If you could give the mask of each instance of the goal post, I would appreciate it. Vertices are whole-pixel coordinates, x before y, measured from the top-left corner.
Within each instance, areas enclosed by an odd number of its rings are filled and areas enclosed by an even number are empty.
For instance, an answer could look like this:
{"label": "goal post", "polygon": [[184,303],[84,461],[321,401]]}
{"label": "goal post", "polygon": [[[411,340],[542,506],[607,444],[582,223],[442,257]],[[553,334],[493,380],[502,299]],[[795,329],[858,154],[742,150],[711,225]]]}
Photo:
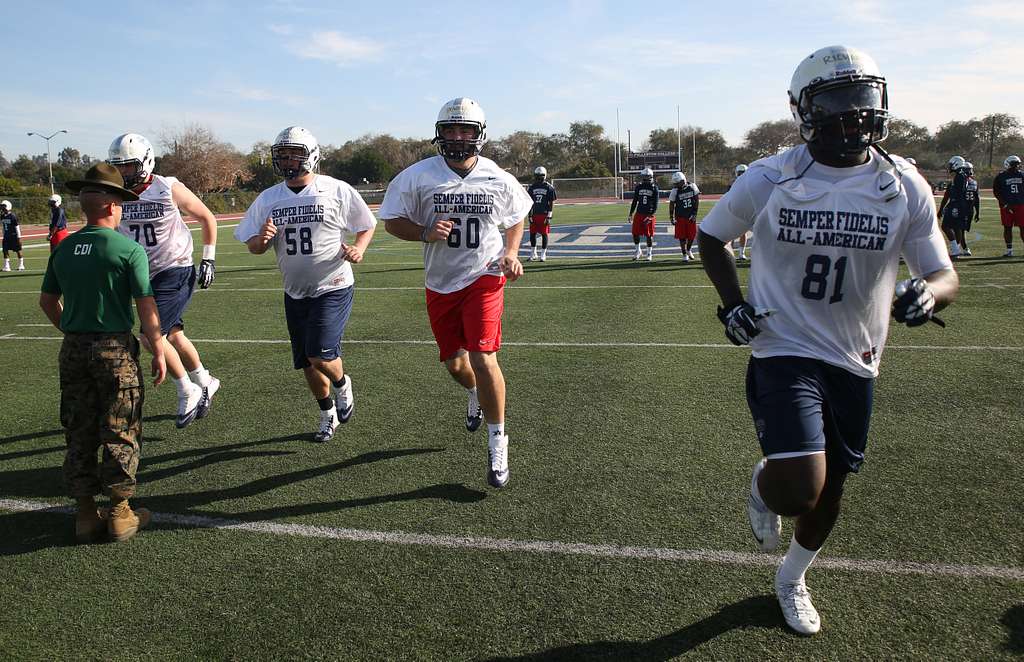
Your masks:
{"label": "goal post", "polygon": [[596,177],[594,178],[556,178],[551,180],[551,184],[555,188],[559,199],[622,199],[624,188],[624,177]]}

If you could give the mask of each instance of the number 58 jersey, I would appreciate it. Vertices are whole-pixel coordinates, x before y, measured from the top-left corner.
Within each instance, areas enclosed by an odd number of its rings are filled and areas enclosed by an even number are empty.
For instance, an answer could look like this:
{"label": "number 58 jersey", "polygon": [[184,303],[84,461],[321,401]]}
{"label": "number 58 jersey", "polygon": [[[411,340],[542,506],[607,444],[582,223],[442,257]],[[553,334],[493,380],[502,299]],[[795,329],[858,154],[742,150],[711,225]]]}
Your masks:
{"label": "number 58 jersey", "polygon": [[283,182],[263,191],[248,209],[243,220],[235,229],[234,236],[242,243],[259,234],[268,218],[273,219],[277,233],[272,243],[283,278],[285,294],[295,299],[315,297],[330,291],[350,287],[354,282],[353,270],[347,260],[340,259],[339,252],[349,233],[357,233],[372,229],[376,221],[360,194],[345,182],[323,175],[315,175],[313,181],[297,194]]}
{"label": "number 58 jersey", "polygon": [[499,263],[504,247],[501,231],[521,223],[534,204],[523,187],[513,176],[485,157],[478,157],[475,167],[464,177],[452,170],[442,156],[435,156],[421,161],[404,170],[389,185],[378,215],[384,220],[403,218],[426,228],[441,220],[450,220],[454,225],[447,240],[431,242],[424,247],[426,288],[439,293],[451,293],[465,288],[484,275],[497,275],[501,273]]}
{"label": "number 58 jersey", "polygon": [[889,326],[891,307],[901,252],[913,277],[921,276],[952,267],[936,218],[931,189],[917,171],[898,157],[893,157],[898,170],[872,152],[867,164],[846,168],[833,168],[812,161],[805,145],[754,163],[702,221],[701,231],[727,242],[752,228],[754,238],[747,298],[757,312],[770,314],[759,321],[760,334],[751,342],[754,357],[795,356],[819,359],[865,377],[876,377]]}

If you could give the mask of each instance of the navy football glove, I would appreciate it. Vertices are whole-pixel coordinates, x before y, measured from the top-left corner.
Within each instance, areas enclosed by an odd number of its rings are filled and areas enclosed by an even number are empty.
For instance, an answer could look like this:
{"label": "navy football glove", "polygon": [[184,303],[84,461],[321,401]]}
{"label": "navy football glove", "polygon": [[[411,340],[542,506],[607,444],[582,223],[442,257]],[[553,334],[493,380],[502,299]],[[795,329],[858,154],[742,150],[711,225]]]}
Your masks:
{"label": "navy football glove", "polygon": [[201,289],[206,289],[210,287],[215,277],[215,271],[214,260],[210,259],[203,259],[200,264],[197,277],[198,284]]}
{"label": "navy football glove", "polygon": [[754,309],[749,303],[742,301],[727,310],[719,306],[717,310],[718,317],[725,327],[725,334],[732,344],[739,346],[749,344],[751,340],[759,334],[760,330],[757,326],[757,316]]}
{"label": "navy football glove", "polygon": [[897,322],[904,323],[909,327],[914,327],[922,325],[932,319],[935,305],[934,296],[926,281],[920,278],[914,278],[898,282],[895,289],[896,298],[893,304],[892,313]]}

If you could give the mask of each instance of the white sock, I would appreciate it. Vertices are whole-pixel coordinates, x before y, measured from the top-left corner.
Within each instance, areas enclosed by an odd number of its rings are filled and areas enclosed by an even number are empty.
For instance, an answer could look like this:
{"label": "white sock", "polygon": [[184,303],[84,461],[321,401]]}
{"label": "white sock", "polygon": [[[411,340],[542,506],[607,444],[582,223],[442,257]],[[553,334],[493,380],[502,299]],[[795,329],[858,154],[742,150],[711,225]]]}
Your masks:
{"label": "white sock", "polygon": [[24,260],[23,258],[19,258],[19,266],[23,267],[24,265]]}
{"label": "white sock", "polygon": [[4,265],[5,267],[9,267],[10,265],[9,259],[4,259]]}
{"label": "white sock", "polygon": [[793,535],[789,547],[777,574],[778,580],[784,582],[803,582],[806,571],[812,563],[820,550],[809,550],[801,546]]}
{"label": "white sock", "polygon": [[504,422],[494,424],[490,423],[487,424],[488,431],[489,447],[496,447],[500,441],[505,438]]}
{"label": "white sock", "polygon": [[188,372],[188,375],[192,382],[197,384],[202,387],[205,387],[209,385],[211,379],[209,371],[200,363],[196,369]]}
{"label": "white sock", "polygon": [[192,383],[187,376],[180,378],[172,378],[177,390],[178,396],[184,396],[189,393]]}

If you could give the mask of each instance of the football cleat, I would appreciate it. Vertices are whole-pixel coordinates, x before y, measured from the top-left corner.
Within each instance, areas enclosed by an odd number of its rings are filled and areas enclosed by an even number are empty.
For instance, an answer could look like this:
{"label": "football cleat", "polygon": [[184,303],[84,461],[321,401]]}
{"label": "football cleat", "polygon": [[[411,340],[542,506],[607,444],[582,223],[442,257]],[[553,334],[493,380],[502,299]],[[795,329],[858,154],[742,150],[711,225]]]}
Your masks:
{"label": "football cleat", "polygon": [[474,432],[479,428],[483,420],[483,414],[482,409],[479,403],[478,395],[470,392],[467,405],[466,426],[467,431]]}
{"label": "football cleat", "polygon": [[683,262],[686,263],[690,262],[691,258],[688,253],[683,253]]}
{"label": "football cleat", "polygon": [[179,395],[178,400],[178,409],[175,423],[177,428],[181,429],[186,427],[196,419],[205,391],[203,388],[189,382],[189,391],[184,395]]}
{"label": "football cleat", "polygon": [[[1003,257],[1011,257],[1013,256],[1013,252],[1012,248],[1008,248],[1003,255]],[[10,269],[6,269],[4,270],[8,270]]]}
{"label": "football cleat", "polygon": [[338,418],[335,408],[331,408],[320,412],[320,419],[318,428],[313,437],[314,441],[319,442],[325,442],[330,440],[333,436],[338,423]]}
{"label": "football cleat", "polygon": [[775,584],[776,594],[786,622],[789,627],[796,632],[803,635],[811,635],[816,633],[820,630],[821,624],[819,614],[811,602],[810,593],[803,581],[795,582],[780,581],[776,576]]}
{"label": "football cleat", "polygon": [[19,265],[17,268],[18,271],[23,271],[25,270],[25,266],[24,263],[19,263]]}
{"label": "football cleat", "polygon": [[203,396],[200,402],[198,410],[196,414],[196,419],[201,419],[207,416],[211,407],[213,395],[219,390],[220,380],[212,376],[207,386],[203,388]]}
{"label": "football cleat", "polygon": [[642,259],[642,254],[641,249],[637,248],[633,257],[633,261],[638,261]]}
{"label": "football cleat", "polygon": [[545,254],[547,253],[546,249],[544,250],[543,250],[540,256],[540,261],[542,262],[546,262],[547,255]]}
{"label": "football cleat", "polygon": [[962,250],[962,255],[967,256],[972,256],[972,252],[971,251],[968,247],[964,247]]}
{"label": "football cleat", "polygon": [[352,416],[354,409],[354,398],[352,386],[352,378],[346,375],[344,385],[335,392],[335,403],[338,423],[346,423]]}
{"label": "football cleat", "polygon": [[6,272],[10,272],[11,270],[10,264],[6,261],[3,266],[2,271]]}
{"label": "football cleat", "polygon": [[758,476],[766,465],[767,460],[763,457],[754,468],[751,483],[751,492],[748,497],[747,510],[750,527],[760,551],[769,552],[775,549],[778,545],[781,531],[781,517],[770,510],[759,499],[754,496],[756,488]]}
{"label": "football cleat", "polygon": [[505,486],[509,480],[510,474],[508,462],[508,435],[499,438],[496,442],[489,442],[488,457],[489,455],[487,478],[489,485],[495,488],[501,488]]}

